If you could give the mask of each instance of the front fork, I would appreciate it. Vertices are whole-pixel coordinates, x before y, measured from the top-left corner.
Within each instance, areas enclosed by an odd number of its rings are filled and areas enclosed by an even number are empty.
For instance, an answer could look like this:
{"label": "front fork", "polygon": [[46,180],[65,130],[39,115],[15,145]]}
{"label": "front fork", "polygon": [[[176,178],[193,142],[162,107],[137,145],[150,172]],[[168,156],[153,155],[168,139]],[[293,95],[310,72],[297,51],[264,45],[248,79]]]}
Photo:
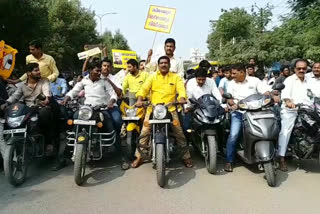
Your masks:
{"label": "front fork", "polygon": [[[165,141],[166,147],[165,145],[166,152],[165,150],[166,154],[165,160],[166,158],[166,163],[170,162],[170,146],[168,128],[169,124],[165,124],[165,131],[166,137],[165,135],[166,143]],[[156,149],[155,137],[154,137],[156,133],[156,124],[153,124],[152,127],[152,158],[152,163],[155,164],[156,162],[156,153],[155,149]]]}

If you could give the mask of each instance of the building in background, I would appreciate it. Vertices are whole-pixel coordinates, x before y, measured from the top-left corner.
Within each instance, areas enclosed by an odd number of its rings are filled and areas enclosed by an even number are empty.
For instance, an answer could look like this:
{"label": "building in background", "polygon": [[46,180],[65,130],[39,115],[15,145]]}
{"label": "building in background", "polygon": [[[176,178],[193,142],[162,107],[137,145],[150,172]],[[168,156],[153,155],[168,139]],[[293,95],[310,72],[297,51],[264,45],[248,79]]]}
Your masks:
{"label": "building in background", "polygon": [[191,48],[190,51],[190,59],[192,63],[199,63],[200,61],[205,59],[205,55],[201,53],[199,48]]}

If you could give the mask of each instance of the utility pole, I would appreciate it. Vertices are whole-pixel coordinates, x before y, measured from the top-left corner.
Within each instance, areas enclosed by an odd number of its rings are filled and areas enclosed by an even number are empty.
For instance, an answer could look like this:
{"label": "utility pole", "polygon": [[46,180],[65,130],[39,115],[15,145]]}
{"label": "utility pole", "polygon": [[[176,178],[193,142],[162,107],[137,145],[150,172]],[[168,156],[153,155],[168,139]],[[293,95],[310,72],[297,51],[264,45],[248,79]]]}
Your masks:
{"label": "utility pole", "polygon": [[96,14],[95,17],[96,15],[99,19],[100,23],[100,34],[102,37],[102,18],[107,15],[116,14],[118,13],[113,12],[109,12],[101,15]]}

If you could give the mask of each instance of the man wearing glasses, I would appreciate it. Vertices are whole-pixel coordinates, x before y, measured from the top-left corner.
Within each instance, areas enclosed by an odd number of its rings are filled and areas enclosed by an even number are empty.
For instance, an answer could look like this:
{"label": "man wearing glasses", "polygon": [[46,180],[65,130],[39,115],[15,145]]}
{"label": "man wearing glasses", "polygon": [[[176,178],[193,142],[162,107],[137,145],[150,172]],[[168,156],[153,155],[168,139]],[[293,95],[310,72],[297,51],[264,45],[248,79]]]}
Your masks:
{"label": "man wearing glasses", "polygon": [[285,156],[288,144],[295,122],[297,115],[297,110],[296,105],[301,103],[308,105],[312,104],[311,98],[307,96],[308,89],[311,89],[312,85],[310,79],[305,77],[307,69],[307,61],[303,60],[304,59],[300,59],[295,62],[294,67],[295,74],[287,78],[284,82],[285,87],[282,92],[281,97],[283,102],[282,106],[281,115],[281,131],[279,135],[279,147],[278,154],[280,157],[280,171],[288,171],[288,169],[285,160]]}

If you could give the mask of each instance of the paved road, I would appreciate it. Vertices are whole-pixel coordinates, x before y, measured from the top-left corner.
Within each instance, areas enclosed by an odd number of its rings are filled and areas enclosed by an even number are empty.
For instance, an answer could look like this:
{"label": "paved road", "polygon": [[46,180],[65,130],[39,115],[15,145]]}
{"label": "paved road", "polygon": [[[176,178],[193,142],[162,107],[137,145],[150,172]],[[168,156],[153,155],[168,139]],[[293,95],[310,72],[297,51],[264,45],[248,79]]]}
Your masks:
{"label": "paved road", "polygon": [[[178,162],[171,164],[168,175],[169,179],[167,187],[163,190],[157,186],[155,173],[150,164],[146,164],[137,169],[122,171],[119,166],[119,161],[112,157],[107,158],[102,162],[97,164],[88,174],[86,183],[82,188],[75,185],[73,179],[73,164],[58,172],[50,172],[50,162],[35,164],[29,172],[28,180],[20,187],[16,188],[9,186],[4,177],[3,171],[0,171],[0,214],[29,214],[74,213],[81,214],[110,213],[114,214],[121,213],[136,213],[141,214],[172,213],[177,214],[202,213],[244,213],[253,214],[290,213],[300,213],[316,214],[320,213],[319,201],[320,191],[320,168],[316,162],[305,162],[298,168],[298,162],[291,161],[289,173],[278,172],[279,187],[273,188],[268,187],[264,178],[264,174],[248,166],[239,164],[230,175],[220,172],[218,176],[208,174],[201,158],[194,154],[196,166],[194,169],[186,169]],[[222,164],[218,167],[222,170]]]}

